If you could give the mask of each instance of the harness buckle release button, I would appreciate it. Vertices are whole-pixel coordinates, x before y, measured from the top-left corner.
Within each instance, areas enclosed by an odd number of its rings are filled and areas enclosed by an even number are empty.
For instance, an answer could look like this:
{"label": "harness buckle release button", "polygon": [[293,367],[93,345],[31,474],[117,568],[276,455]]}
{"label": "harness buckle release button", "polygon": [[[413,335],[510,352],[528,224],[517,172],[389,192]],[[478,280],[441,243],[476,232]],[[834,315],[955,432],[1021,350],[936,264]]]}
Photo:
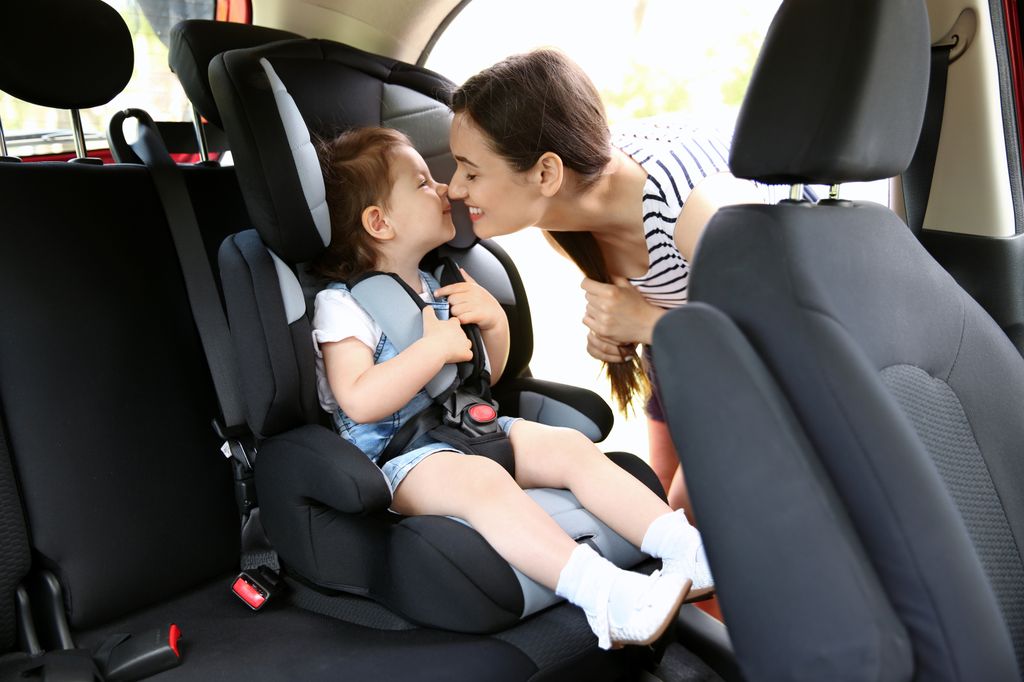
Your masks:
{"label": "harness buckle release button", "polygon": [[467,408],[467,414],[472,421],[478,424],[488,424],[496,420],[497,414],[492,406],[485,404],[476,404]]}

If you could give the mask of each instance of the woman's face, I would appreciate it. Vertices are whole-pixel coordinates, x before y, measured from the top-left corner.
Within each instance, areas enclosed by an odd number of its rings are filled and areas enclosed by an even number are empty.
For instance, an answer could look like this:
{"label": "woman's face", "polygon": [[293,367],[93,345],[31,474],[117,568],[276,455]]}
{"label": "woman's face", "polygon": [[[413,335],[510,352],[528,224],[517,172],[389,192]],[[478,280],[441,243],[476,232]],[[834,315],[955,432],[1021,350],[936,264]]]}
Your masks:
{"label": "woman's face", "polygon": [[513,169],[505,159],[492,150],[485,133],[464,112],[455,115],[451,128],[450,147],[458,165],[449,186],[449,198],[463,201],[468,206],[475,234],[482,239],[513,233],[538,223],[543,215],[545,199],[536,183],[531,181],[532,171],[519,172]]}

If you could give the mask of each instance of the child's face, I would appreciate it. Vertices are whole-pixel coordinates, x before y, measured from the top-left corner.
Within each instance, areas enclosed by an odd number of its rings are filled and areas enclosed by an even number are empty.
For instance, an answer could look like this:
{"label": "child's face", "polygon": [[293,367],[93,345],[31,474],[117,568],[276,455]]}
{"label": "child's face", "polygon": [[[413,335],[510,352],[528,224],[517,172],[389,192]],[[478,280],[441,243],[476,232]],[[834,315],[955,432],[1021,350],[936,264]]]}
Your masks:
{"label": "child's face", "polygon": [[418,152],[404,144],[393,149],[391,167],[392,187],[388,203],[388,218],[398,237],[412,249],[423,251],[415,255],[420,257],[430,250],[452,239],[456,232],[451,218],[450,205],[447,197],[448,185],[434,181],[425,162]]}

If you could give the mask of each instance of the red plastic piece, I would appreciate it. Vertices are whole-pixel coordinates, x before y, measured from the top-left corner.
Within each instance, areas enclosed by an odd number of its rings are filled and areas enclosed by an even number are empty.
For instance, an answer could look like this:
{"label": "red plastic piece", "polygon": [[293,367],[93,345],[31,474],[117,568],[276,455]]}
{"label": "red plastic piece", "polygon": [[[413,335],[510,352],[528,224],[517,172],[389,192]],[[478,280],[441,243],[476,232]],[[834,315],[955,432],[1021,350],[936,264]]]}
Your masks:
{"label": "red plastic piece", "polygon": [[257,588],[247,581],[242,577],[238,577],[232,586],[232,591],[248,605],[255,610],[260,608],[266,600],[266,596],[260,592]]}
{"label": "red plastic piece", "polygon": [[169,645],[176,657],[180,658],[179,644],[179,640],[181,636],[181,632],[179,628],[176,624],[171,624],[169,631]]}
{"label": "red plastic piece", "polygon": [[493,421],[497,416],[496,412],[490,405],[482,404],[477,404],[468,408],[469,416],[478,423],[487,423]]}

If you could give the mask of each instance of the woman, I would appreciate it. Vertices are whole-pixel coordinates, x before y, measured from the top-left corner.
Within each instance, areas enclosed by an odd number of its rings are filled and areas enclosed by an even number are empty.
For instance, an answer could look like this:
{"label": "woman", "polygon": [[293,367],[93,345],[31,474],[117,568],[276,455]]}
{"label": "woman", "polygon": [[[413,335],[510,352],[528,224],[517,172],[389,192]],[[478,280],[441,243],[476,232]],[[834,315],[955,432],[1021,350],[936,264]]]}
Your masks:
{"label": "woman", "polygon": [[[651,363],[650,344],[655,323],[667,310],[686,302],[690,259],[707,220],[721,205],[764,201],[756,185],[733,178],[727,171],[727,148],[719,141],[701,132],[645,123],[611,135],[596,87],[576,64],[555,50],[539,50],[508,58],[474,76],[453,93],[454,118],[449,142],[458,165],[449,188],[450,197],[466,202],[478,237],[489,238],[536,226],[583,270],[587,304],[584,324],[589,328],[587,352],[605,362],[619,407],[625,409],[635,396],[647,396],[652,466],[669,494],[669,503],[693,517],[677,457],[664,420]],[[636,345],[643,344],[643,359],[636,357]]]}

